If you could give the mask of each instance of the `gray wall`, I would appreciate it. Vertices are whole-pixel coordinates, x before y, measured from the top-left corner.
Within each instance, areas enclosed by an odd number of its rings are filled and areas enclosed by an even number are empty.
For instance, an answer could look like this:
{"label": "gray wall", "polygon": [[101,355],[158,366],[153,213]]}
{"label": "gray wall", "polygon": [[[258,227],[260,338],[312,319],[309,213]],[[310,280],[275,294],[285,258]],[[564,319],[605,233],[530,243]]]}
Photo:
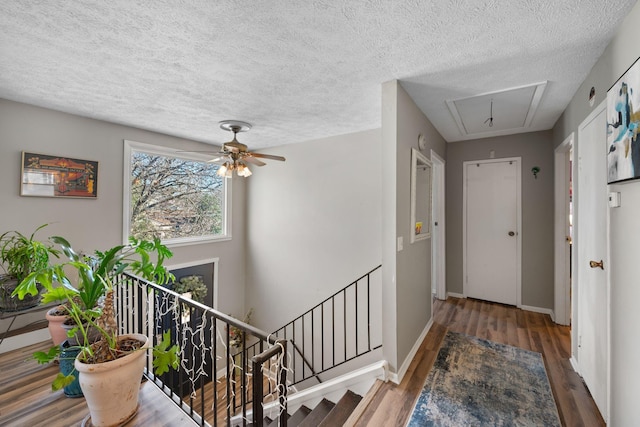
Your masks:
{"label": "gray wall", "polygon": [[[447,292],[463,294],[463,161],[488,159],[490,151],[494,149],[496,158],[522,157],[522,228],[521,232],[522,246],[522,305],[548,309],[554,308],[553,243],[554,219],[553,212],[553,152],[552,135],[550,131],[546,131],[452,143],[447,144],[446,185],[446,212],[447,234],[446,244],[447,256]],[[531,169],[534,165],[540,168],[537,179],[532,176]]]}
{"label": "gray wall", "polygon": [[[272,148],[263,152],[285,156],[286,162],[269,161],[266,167],[254,168],[247,194],[247,263],[246,308],[254,308],[254,323],[264,330],[273,331],[292,320],[381,263],[381,244],[379,231],[381,227],[381,192],[380,129],[356,133]],[[380,308],[376,307],[375,314],[379,314]]]}
{"label": "gray wall", "polygon": [[[640,286],[638,282],[638,254],[640,254],[640,223],[637,218],[640,207],[640,182],[636,181],[626,184],[610,186],[610,191],[621,192],[621,207],[610,210],[610,346],[610,378],[611,382],[610,409],[610,426],[640,426],[640,413],[637,407],[637,397],[640,393],[640,369],[638,365],[638,354],[640,354],[640,342],[637,338],[640,315],[637,305],[640,300]],[[554,128],[554,145],[558,146],[571,132],[575,132],[576,141],[579,145],[577,130],[579,125],[592,110],[587,101],[589,90],[593,85],[596,89],[595,106],[606,98],[606,92],[626,70],[640,55],[640,2],[634,7],[621,26],[612,41],[576,93],[574,97]],[[603,163],[605,160],[605,147],[603,147]]]}
{"label": "gray wall", "polygon": [[[383,232],[382,236],[383,268],[383,314],[384,328],[383,332],[385,359],[389,361],[391,370],[397,372],[406,366],[408,355],[431,318],[431,239],[410,243],[410,234],[413,230],[410,218],[410,181],[411,149],[418,148],[418,135],[422,133],[427,137],[427,146],[424,152],[429,158],[431,148],[444,159],[447,144],[397,81],[383,83],[382,94],[383,111],[382,116],[383,137],[382,160],[383,184],[382,189]],[[403,251],[397,251],[397,240],[401,236],[403,240]]]}
{"label": "gray wall", "polygon": [[[95,249],[105,249],[121,243],[123,215],[123,139],[153,144],[203,150],[212,146],[129,127],[81,117],[0,99],[0,193],[3,201],[0,213],[0,232],[11,230],[29,233],[42,223],[54,223],[39,234],[40,239],[55,234],[65,236],[77,249],[91,252]],[[19,192],[21,154],[24,151],[99,161],[99,177],[98,198],[94,200],[58,198],[20,197]],[[243,182],[234,177],[232,211],[237,220],[233,221],[232,240],[226,242],[192,245],[172,248],[175,254],[168,264],[177,265],[201,259],[220,257],[219,272],[221,310],[241,316],[244,310],[244,239],[245,186]]]}

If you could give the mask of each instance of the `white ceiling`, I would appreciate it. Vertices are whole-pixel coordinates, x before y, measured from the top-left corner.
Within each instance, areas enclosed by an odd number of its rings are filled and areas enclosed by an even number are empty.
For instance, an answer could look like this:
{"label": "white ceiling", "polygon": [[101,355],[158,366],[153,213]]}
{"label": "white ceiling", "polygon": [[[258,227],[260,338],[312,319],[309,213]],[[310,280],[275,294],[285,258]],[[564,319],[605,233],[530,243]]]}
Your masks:
{"label": "white ceiling", "polygon": [[[229,140],[229,135],[218,127],[219,120],[236,119],[251,122],[255,127],[240,140],[256,149],[381,127],[381,83],[397,78],[447,141],[464,139],[445,101],[547,81],[545,92],[528,131],[551,128],[612,37],[616,28],[637,0],[435,0],[429,1],[341,0],[284,1],[198,0],[170,1],[91,0],[0,1],[0,98],[8,99],[215,144]],[[484,122],[488,106],[482,107],[477,113]]]}

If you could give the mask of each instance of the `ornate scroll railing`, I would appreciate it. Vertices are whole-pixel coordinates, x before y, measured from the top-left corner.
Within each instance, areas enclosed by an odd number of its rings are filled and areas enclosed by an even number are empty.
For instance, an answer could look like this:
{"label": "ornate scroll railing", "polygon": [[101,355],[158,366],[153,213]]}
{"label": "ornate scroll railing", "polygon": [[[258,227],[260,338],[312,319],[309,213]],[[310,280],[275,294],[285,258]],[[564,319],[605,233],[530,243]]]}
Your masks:
{"label": "ornate scroll railing", "polygon": [[[154,345],[162,340],[162,334],[166,331],[171,332],[171,343],[180,346],[180,368],[161,375],[153,375],[152,356],[148,358],[145,376],[162,390],[174,402],[198,424],[216,426],[262,425],[263,402],[278,402],[268,415],[273,419],[278,417],[278,426],[286,427],[287,386],[287,341],[274,336],[160,286],[123,272],[114,279],[117,317],[120,333],[142,333],[150,337]],[[251,342],[252,352],[247,351],[247,342]],[[243,337],[240,341],[231,339],[234,335]]]}

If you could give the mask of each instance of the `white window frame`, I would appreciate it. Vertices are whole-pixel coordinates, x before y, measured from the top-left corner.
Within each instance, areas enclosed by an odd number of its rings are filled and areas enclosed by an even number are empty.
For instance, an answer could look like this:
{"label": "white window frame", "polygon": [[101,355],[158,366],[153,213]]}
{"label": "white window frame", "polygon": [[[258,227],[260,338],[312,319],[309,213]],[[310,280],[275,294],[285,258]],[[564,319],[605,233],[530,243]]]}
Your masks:
{"label": "white window frame", "polygon": [[[204,154],[185,152],[175,148],[155,145],[128,140],[124,140],[123,195],[123,243],[126,244],[129,238],[130,225],[130,198],[131,162],[131,157],[134,152],[141,152],[158,155],[198,161],[208,161],[212,157]],[[231,195],[232,179],[227,179],[223,178],[223,202],[222,212],[224,213],[222,234],[216,235],[210,235],[167,239],[163,239],[162,243],[169,247],[174,247],[231,240]]]}

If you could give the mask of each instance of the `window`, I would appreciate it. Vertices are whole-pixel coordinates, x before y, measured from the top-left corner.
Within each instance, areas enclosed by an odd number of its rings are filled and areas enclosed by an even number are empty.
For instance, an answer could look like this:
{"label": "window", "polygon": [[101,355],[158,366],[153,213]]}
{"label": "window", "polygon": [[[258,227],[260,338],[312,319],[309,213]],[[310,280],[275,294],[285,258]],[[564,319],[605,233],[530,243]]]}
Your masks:
{"label": "window", "polygon": [[228,195],[230,191],[230,181],[216,175],[218,165],[206,161],[211,158],[196,153],[180,152],[170,148],[150,145],[125,140],[124,159],[125,163],[124,190],[124,238],[126,242],[129,236],[149,239],[155,236],[160,237],[165,244],[183,244],[217,240],[229,239],[228,226]]}

